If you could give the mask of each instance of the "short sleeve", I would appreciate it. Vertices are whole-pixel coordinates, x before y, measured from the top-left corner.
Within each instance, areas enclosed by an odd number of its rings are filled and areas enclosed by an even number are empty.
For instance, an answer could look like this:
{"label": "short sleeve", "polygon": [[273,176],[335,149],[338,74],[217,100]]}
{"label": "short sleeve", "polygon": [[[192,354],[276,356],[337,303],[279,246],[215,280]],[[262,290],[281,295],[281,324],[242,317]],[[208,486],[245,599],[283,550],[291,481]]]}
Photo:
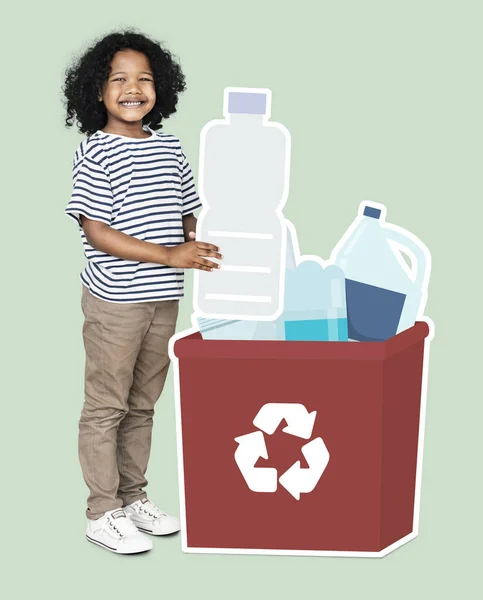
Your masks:
{"label": "short sleeve", "polygon": [[198,195],[196,189],[194,178],[189,163],[183,151],[182,154],[182,185],[181,189],[182,193],[182,204],[183,206],[182,213],[184,217],[202,206]]}
{"label": "short sleeve", "polygon": [[65,210],[65,214],[74,219],[81,227],[80,215],[84,215],[87,218],[105,223],[110,226],[113,201],[113,196],[109,176],[105,168],[87,155],[84,155],[78,162],[74,158],[73,175],[73,188],[71,198]]}

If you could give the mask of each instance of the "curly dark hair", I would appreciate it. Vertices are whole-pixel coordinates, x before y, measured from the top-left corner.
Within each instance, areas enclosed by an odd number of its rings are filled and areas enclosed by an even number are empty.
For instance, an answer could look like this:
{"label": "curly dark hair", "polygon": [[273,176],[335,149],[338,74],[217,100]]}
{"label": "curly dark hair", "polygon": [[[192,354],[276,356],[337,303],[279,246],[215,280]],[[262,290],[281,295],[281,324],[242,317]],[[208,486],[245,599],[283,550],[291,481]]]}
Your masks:
{"label": "curly dark hair", "polygon": [[141,52],[147,57],[153,70],[156,102],[153,108],[143,119],[143,124],[157,130],[162,128],[161,121],[177,111],[178,94],[186,89],[185,78],[180,66],[171,53],[163,47],[161,43],[139,32],[134,28],[129,28],[122,31],[113,32],[96,41],[65,70],[65,84],[61,87],[65,96],[64,103],[67,114],[65,122],[66,127],[70,127],[77,121],[79,132],[85,133],[89,136],[107,124],[107,111],[103,102],[98,102],[99,93],[110,72],[110,64],[116,52],[129,49]]}

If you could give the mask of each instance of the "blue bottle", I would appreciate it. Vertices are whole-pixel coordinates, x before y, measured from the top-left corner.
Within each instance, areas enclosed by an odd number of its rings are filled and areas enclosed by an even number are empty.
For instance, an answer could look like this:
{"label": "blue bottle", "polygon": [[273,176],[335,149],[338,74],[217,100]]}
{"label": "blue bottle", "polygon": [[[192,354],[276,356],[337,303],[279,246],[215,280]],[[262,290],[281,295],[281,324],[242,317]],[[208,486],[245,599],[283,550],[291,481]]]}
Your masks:
{"label": "blue bottle", "polygon": [[[337,245],[331,255],[332,261],[344,270],[346,278],[346,287],[349,328],[349,337],[354,340],[363,341],[383,341],[413,326],[416,319],[422,315],[426,301],[431,265],[431,258],[428,248],[415,236],[406,230],[385,222],[386,209],[384,205],[365,202],[360,205],[358,216]],[[402,254],[408,255],[411,265],[406,264]]]}
{"label": "blue bottle", "polygon": [[295,269],[286,269],[284,305],[284,310],[277,322],[279,338],[288,341],[348,341],[348,331],[345,292],[345,279],[343,271],[335,265],[330,265],[324,268],[317,260],[303,259]]}

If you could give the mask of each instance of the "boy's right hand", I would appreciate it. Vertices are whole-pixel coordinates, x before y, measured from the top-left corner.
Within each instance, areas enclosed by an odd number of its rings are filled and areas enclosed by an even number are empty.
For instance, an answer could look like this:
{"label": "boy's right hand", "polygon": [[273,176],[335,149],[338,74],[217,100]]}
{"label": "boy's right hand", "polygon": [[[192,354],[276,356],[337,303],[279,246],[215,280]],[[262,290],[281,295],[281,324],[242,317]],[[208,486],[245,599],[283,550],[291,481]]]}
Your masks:
{"label": "boy's right hand", "polygon": [[177,268],[195,268],[201,270],[210,271],[220,268],[219,264],[202,257],[213,257],[221,260],[223,257],[219,252],[219,248],[212,244],[199,241],[189,241],[173,247],[169,247],[169,266]]}

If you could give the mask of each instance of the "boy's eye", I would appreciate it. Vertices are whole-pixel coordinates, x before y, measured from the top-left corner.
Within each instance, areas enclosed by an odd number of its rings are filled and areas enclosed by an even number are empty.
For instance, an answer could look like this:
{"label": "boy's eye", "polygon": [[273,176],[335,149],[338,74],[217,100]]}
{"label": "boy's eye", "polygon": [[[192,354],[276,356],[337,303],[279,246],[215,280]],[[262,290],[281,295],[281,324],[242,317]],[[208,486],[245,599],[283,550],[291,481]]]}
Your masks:
{"label": "boy's eye", "polygon": [[[122,77],[118,77],[120,78],[116,78],[113,80],[111,81],[115,81],[120,80],[125,78]],[[147,78],[141,78],[142,80],[151,81],[152,81],[151,79]]]}

